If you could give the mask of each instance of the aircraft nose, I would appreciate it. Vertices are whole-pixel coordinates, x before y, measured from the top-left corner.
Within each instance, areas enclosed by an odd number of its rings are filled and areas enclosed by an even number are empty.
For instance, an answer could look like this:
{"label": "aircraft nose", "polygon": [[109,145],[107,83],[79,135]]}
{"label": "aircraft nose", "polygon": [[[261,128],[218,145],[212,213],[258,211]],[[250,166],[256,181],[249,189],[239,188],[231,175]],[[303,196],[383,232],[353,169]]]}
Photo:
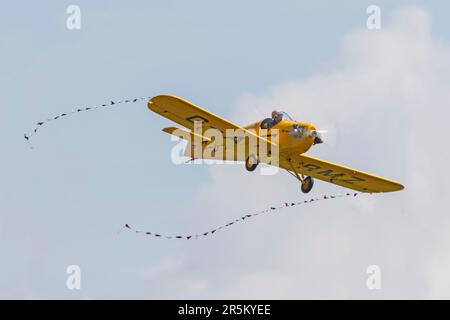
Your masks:
{"label": "aircraft nose", "polygon": [[313,143],[314,145],[317,144],[323,143],[323,139],[322,136],[318,130],[317,130],[315,125],[314,124],[310,124],[309,127],[309,135],[314,138],[314,142]]}

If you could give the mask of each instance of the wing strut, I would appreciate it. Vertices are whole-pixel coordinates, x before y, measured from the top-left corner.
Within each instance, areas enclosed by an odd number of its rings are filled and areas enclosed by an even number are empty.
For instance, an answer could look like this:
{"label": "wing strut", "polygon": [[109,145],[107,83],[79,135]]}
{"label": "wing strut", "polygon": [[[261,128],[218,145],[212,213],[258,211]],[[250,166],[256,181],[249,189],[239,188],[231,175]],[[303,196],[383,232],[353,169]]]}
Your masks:
{"label": "wing strut", "polygon": [[297,178],[302,184],[304,180],[304,176],[302,175],[300,176],[296,171],[293,166],[290,158],[287,159],[287,160],[289,163],[291,167],[292,171],[292,172],[286,169],[285,170],[293,176]]}

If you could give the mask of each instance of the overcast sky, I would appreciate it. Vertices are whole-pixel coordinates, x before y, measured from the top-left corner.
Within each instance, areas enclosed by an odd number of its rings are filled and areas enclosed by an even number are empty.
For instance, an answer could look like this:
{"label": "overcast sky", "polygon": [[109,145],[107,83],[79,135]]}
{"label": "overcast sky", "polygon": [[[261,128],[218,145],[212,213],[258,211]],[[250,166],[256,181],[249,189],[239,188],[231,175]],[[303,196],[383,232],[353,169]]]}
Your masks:
{"label": "overcast sky", "polygon": [[[450,229],[447,164],[450,159],[447,146],[450,91],[450,29],[448,19],[449,5],[439,1],[352,1],[338,2],[262,1],[234,2],[188,1],[155,1],[126,3],[118,1],[63,1],[45,4],[17,1],[1,9],[0,136],[1,152],[0,217],[0,298],[63,299],[128,298],[334,298],[450,298]],[[346,198],[286,209],[279,214],[261,216],[207,238],[191,241],[156,239],[117,230],[126,223],[153,231],[170,234],[202,232],[240,216],[286,202],[298,201],[325,194],[344,193],[347,189],[317,181],[310,195],[302,195],[298,181],[283,171],[272,177],[247,172],[243,165],[174,165],[169,158],[175,143],[160,129],[173,124],[148,110],[145,102],[83,113],[46,125],[35,138],[32,151],[22,137],[36,122],[69,110],[120,99],[159,95],[163,93],[181,96],[241,125],[266,117],[274,107],[288,111],[294,118],[315,123],[318,128],[328,130],[325,144],[314,147],[309,154],[403,182],[407,189],[397,193]],[[81,7],[81,30],[66,29],[66,7],[72,3]],[[381,30],[366,29],[366,7],[376,3],[381,9]],[[82,290],[68,290],[66,269],[70,264],[81,267]],[[380,290],[367,290],[367,266],[380,266],[383,284]]]}

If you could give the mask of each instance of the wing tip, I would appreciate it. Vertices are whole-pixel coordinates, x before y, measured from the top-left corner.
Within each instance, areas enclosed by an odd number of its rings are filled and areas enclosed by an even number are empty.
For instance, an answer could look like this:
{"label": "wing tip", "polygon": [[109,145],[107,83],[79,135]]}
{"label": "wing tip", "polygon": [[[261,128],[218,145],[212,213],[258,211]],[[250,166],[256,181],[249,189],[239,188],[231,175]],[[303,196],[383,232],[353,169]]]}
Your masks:
{"label": "wing tip", "polygon": [[156,96],[155,96],[150,99],[147,104],[148,109],[149,109],[154,112],[159,113],[163,112],[164,111],[164,107],[162,106],[176,102],[181,102],[197,108],[202,109],[201,108],[186,100],[180,97],[173,95],[165,94],[161,94]]}
{"label": "wing tip", "polygon": [[393,191],[400,191],[406,188],[405,187],[403,184],[402,184],[398,182],[396,182],[395,185],[396,189]]}
{"label": "wing tip", "polygon": [[389,181],[390,183],[390,185],[375,191],[367,191],[370,193],[385,193],[401,191],[401,190],[405,189],[405,186],[402,184],[398,182],[394,181]]}

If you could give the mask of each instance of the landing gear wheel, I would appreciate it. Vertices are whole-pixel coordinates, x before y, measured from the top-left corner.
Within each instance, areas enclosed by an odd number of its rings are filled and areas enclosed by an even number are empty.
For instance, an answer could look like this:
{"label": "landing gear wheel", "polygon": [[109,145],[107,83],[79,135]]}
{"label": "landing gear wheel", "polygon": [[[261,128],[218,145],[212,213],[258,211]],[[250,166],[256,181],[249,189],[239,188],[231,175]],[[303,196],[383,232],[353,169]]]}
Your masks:
{"label": "landing gear wheel", "polygon": [[254,171],[258,165],[258,161],[256,156],[254,155],[250,155],[246,160],[245,165],[246,169],[251,172],[252,171]]}
{"label": "landing gear wheel", "polygon": [[309,176],[304,179],[303,180],[301,186],[301,191],[304,193],[306,193],[310,192],[314,184],[314,181],[312,177]]}

